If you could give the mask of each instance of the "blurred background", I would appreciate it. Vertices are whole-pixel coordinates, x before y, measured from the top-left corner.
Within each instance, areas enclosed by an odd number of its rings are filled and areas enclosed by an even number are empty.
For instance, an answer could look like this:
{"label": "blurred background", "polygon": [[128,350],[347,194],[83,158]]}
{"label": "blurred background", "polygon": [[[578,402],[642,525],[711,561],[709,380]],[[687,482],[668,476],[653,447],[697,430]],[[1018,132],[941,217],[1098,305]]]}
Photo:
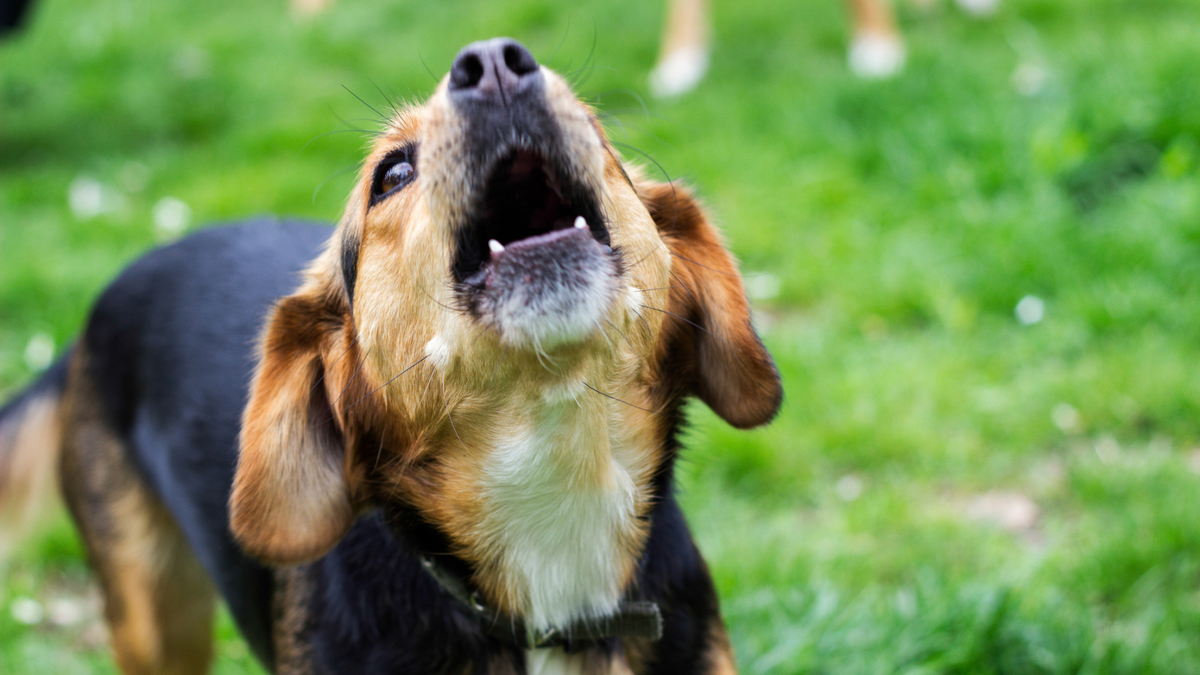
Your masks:
{"label": "blurred background", "polygon": [[[760,432],[736,432],[696,405],[683,468],[682,498],[719,589],[744,673],[1200,673],[1200,0],[1005,0],[992,18],[972,19],[949,2],[895,7],[909,53],[904,73],[886,80],[857,80],[847,67],[848,20],[838,0],[714,0],[712,62],[707,78],[682,98],[657,101],[646,94],[663,24],[664,6],[655,0],[340,1],[314,18],[298,19],[284,0],[37,0],[23,30],[0,40],[0,392],[13,393],[73,338],[102,285],[144,250],[211,223],[265,213],[336,220],[379,109],[427,96],[461,45],[498,34],[516,37],[596,105],[628,158],[696,187],[743,263],[759,326],[784,375],[787,401],[776,423]],[[0,673],[114,673],[79,543],[63,515],[0,566]],[[261,673],[224,618],[217,673]]]}

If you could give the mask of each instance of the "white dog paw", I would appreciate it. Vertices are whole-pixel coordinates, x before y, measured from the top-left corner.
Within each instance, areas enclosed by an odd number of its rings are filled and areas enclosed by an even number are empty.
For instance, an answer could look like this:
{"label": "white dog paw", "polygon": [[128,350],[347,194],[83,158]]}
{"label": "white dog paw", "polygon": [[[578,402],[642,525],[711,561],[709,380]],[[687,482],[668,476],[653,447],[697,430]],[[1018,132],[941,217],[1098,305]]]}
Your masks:
{"label": "white dog paw", "polygon": [[691,90],[700,82],[708,68],[709,58],[707,50],[696,48],[684,48],[674,52],[654,68],[649,77],[650,92],[656,97],[663,98],[681,95]]}
{"label": "white dog paw", "polygon": [[895,75],[903,68],[906,58],[906,50],[898,36],[866,32],[860,32],[854,39],[849,51],[848,59],[851,70],[859,77],[871,79],[887,78]]}

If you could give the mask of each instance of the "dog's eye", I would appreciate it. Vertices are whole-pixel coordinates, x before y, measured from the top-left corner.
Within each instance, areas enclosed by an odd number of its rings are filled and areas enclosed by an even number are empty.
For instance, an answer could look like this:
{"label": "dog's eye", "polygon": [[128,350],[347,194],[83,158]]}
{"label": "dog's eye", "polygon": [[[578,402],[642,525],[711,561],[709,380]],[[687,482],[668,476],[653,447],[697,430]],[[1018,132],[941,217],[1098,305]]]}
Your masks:
{"label": "dog's eye", "polygon": [[411,178],[415,171],[411,164],[405,160],[392,166],[384,175],[381,182],[381,191],[388,192],[401,184],[406,182]]}
{"label": "dog's eye", "polygon": [[405,148],[392,153],[377,165],[371,193],[371,201],[373,205],[392,192],[410,183],[416,175],[415,160],[415,154],[412,148]]}

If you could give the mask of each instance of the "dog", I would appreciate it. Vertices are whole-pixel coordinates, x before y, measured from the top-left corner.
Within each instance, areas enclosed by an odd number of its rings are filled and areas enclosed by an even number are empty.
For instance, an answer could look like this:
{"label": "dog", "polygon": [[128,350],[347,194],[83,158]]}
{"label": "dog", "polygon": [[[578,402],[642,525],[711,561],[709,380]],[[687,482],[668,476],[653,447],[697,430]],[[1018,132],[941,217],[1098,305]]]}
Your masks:
{"label": "dog", "polygon": [[65,355],[0,413],[0,498],[11,503],[35,475],[56,463],[61,490],[101,584],[116,660],[125,674],[203,674],[210,663],[214,601],[220,595],[256,657],[273,673],[734,673],[734,659],[711,578],[673,493],[684,401],[696,396],[735,428],[752,428],[771,421],[783,399],[779,373],[755,331],[737,266],[694,195],[674,184],[653,182],[616,154],[595,114],[518,42],[499,38],[465,46],[428,102],[397,111],[373,143],[338,227],[267,219],[203,230],[132,263],[99,297],[80,337]]}
{"label": "dog", "polygon": [[[708,69],[711,22],[708,0],[668,0],[667,17],[657,63],[649,77],[650,90],[657,97],[671,97],[684,94],[697,86]],[[851,45],[848,50],[848,62],[852,72],[859,77],[871,79],[892,77],[903,69],[906,59],[906,50],[892,10],[888,0],[844,0],[853,24]],[[996,11],[1000,0],[956,0],[960,7],[974,16],[988,16]],[[913,0],[915,4],[927,7],[937,0]]]}

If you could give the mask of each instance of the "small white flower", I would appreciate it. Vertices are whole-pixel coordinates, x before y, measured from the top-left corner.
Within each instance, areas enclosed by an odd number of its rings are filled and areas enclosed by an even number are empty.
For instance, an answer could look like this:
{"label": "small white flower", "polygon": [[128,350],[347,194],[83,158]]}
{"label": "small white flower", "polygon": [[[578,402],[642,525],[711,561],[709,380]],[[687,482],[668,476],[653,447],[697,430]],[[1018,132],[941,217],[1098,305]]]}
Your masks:
{"label": "small white flower", "polygon": [[188,227],[191,217],[191,209],[186,203],[176,198],[167,196],[161,199],[154,205],[152,213],[155,231],[160,239],[169,240],[179,237]]}
{"label": "small white flower", "polygon": [[1080,416],[1078,412],[1074,407],[1067,403],[1063,402],[1058,404],[1052,409],[1051,418],[1056,427],[1066,433],[1071,433],[1077,431],[1080,426]]}
{"label": "small white flower", "polygon": [[1112,435],[1106,434],[1098,439],[1094,445],[1094,450],[1097,456],[1103,464],[1110,464],[1119,458],[1121,450],[1119,442]]}
{"label": "small white flower", "polygon": [[24,359],[28,368],[33,371],[41,371],[48,367],[53,361],[55,353],[55,344],[53,338],[48,334],[41,331],[32,336],[28,342],[24,351]]}
{"label": "small white flower", "polygon": [[1049,73],[1041,66],[1031,63],[1020,63],[1012,74],[1012,84],[1018,93],[1026,97],[1034,96],[1041,92],[1049,79]]}
{"label": "small white flower", "polygon": [[211,59],[208,52],[198,46],[185,46],[176,53],[172,62],[173,69],[178,78],[185,80],[195,80],[207,77],[211,71]]}
{"label": "small white flower", "polygon": [[103,186],[96,180],[85,176],[81,176],[73,180],[69,187],[68,194],[68,201],[70,209],[77,218],[84,219],[91,218],[103,212]]}
{"label": "small white flower", "polygon": [[80,219],[88,219],[106,213],[111,213],[122,209],[125,204],[124,196],[116,190],[88,176],[80,176],[73,180],[68,189],[68,205],[74,215]]}
{"label": "small white flower", "polygon": [[41,604],[37,601],[31,598],[25,597],[18,597],[10,604],[10,613],[14,620],[21,624],[29,626],[40,624],[44,617],[44,610]]}
{"label": "small white flower", "polygon": [[1045,315],[1045,304],[1043,300],[1033,295],[1026,295],[1017,304],[1015,308],[1015,315],[1018,321],[1023,325],[1031,325],[1036,324],[1042,321]]}
{"label": "small white flower", "polygon": [[835,487],[835,491],[840,499],[845,502],[852,502],[861,497],[864,491],[865,487],[863,480],[854,474],[848,474],[841,477],[838,481]]}
{"label": "small white flower", "polygon": [[46,608],[46,613],[48,618],[51,623],[57,626],[72,626],[81,622],[84,617],[84,610],[78,602],[67,599],[56,599],[48,602]]}
{"label": "small white flower", "polygon": [[781,290],[781,282],[777,276],[766,272],[760,273],[749,273],[745,275],[743,280],[746,292],[750,299],[761,301],[775,299]]}

